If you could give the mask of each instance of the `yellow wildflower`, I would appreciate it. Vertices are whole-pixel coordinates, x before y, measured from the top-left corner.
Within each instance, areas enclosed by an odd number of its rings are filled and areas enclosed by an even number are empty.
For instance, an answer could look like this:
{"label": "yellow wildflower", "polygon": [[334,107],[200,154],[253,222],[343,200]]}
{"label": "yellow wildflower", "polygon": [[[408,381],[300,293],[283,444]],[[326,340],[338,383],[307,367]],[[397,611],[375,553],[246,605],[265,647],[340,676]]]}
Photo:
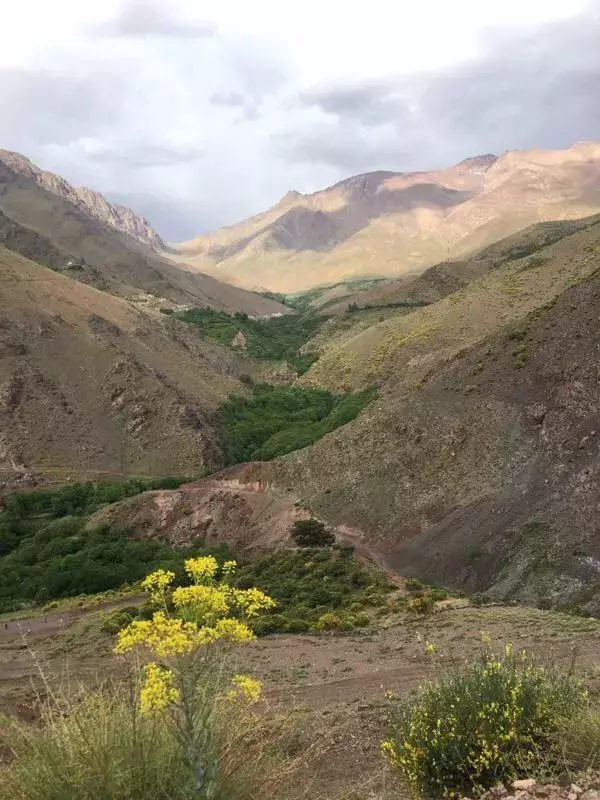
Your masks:
{"label": "yellow wildflower", "polygon": [[205,556],[186,560],[184,564],[185,571],[197,582],[210,582],[214,577],[218,569],[218,561],[212,556]]}
{"label": "yellow wildflower", "polygon": [[217,635],[217,639],[222,640],[226,640],[235,643],[245,643],[253,640],[255,636],[251,629],[243,623],[237,620],[229,618],[225,618],[220,620],[215,624],[214,629]]}
{"label": "yellow wildflower", "polygon": [[162,602],[166,593],[175,577],[173,572],[160,569],[150,574],[144,579],[141,585],[143,589],[151,594],[151,599],[155,602]]}
{"label": "yellow wildflower", "polygon": [[243,612],[246,617],[250,618],[258,615],[263,611],[275,607],[276,603],[273,599],[258,589],[254,588],[244,590],[232,589],[232,596],[235,603]]}
{"label": "yellow wildflower", "polygon": [[179,702],[180,696],[179,690],[174,685],[174,675],[172,671],[161,667],[154,663],[150,663],[144,667],[145,677],[145,681],[140,693],[140,704],[142,713],[147,714],[161,712],[170,704]]}
{"label": "yellow wildflower", "polygon": [[227,695],[229,700],[235,700],[241,697],[253,703],[260,700],[262,688],[261,682],[247,675],[238,674],[233,677],[232,682],[236,688],[229,691]]}
{"label": "yellow wildflower", "polygon": [[229,560],[224,562],[222,569],[223,576],[229,576],[235,572],[237,568],[237,562],[234,560]]}
{"label": "yellow wildflower", "polygon": [[191,652],[198,643],[198,626],[193,623],[185,622],[178,618],[170,618],[162,611],[154,614],[152,620],[134,620],[119,633],[115,653],[124,653],[132,650],[138,646],[145,646],[149,648],[162,658]]}
{"label": "yellow wildflower", "polygon": [[173,602],[178,611],[191,616],[197,624],[210,624],[216,619],[225,615],[229,612],[229,605],[226,592],[216,587],[200,585],[176,588],[172,596]]}

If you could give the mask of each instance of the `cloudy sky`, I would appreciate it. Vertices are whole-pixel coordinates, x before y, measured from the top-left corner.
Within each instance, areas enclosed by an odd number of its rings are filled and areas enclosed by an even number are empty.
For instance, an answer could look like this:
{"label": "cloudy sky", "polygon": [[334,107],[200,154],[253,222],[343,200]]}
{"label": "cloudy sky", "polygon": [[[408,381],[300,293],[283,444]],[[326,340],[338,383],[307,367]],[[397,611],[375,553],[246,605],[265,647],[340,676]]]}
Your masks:
{"label": "cloudy sky", "polygon": [[3,32],[0,54],[0,147],[17,150],[77,185],[89,185],[145,214],[164,237],[177,241],[241,219],[270,206],[289,190],[314,191],[351,174],[378,169],[413,170],[448,165],[474,154],[537,146],[562,147],[581,139],[600,139],[600,0],[419,0],[413,3],[396,0],[306,0],[295,4],[266,0],[19,0],[2,8]]}

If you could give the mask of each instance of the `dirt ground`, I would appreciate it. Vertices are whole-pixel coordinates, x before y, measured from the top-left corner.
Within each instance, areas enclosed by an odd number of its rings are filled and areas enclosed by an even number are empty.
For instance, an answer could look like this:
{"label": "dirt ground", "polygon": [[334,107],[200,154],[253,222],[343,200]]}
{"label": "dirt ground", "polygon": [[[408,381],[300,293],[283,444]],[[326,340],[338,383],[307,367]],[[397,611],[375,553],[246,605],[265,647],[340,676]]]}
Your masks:
{"label": "dirt ground", "polygon": [[[443,604],[432,616],[415,620],[398,614],[381,619],[381,627],[347,635],[282,635],[263,638],[237,651],[239,666],[264,680],[265,706],[274,713],[284,709],[298,719],[298,750],[309,752],[306,778],[311,787],[309,796],[317,798],[396,798],[394,776],[387,771],[379,753],[386,691],[404,695],[447,664],[457,664],[480,649],[482,632],[488,633],[499,648],[507,642],[568,668],[574,663],[593,691],[600,691],[600,672],[597,665],[600,648],[600,621],[517,607],[466,607],[460,601]],[[92,685],[119,671],[119,666],[111,651],[112,639],[99,630],[99,614],[119,604],[132,604],[131,598],[81,610],[76,607],[24,619],[0,621],[0,710],[31,719],[33,684],[39,684],[39,667],[53,685],[66,687],[80,681]],[[438,654],[433,657],[425,650],[428,642],[436,644]]]}

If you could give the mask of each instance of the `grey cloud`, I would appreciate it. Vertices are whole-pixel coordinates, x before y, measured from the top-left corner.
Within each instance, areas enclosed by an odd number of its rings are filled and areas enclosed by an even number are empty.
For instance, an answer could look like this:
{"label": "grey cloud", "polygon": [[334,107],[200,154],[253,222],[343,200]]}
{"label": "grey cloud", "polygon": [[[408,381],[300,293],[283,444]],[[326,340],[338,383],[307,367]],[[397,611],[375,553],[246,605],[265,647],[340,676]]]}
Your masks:
{"label": "grey cloud", "polygon": [[397,141],[397,137],[391,129],[384,140],[372,138],[370,130],[358,125],[338,120],[334,125],[324,124],[316,126],[309,132],[299,135],[295,132],[289,132],[273,136],[271,140],[276,153],[283,157],[309,164],[319,164],[336,168],[343,174],[389,168],[390,164],[400,163],[409,155],[405,148],[406,142]]}
{"label": "grey cloud", "polygon": [[63,144],[80,136],[91,135],[101,129],[109,129],[121,116],[123,99],[119,82],[108,72],[98,75],[77,77],[72,75],[16,68],[2,68],[0,72],[0,140],[4,142],[20,141],[29,146],[48,143]]}
{"label": "grey cloud", "polygon": [[151,167],[172,166],[180,164],[186,164],[196,161],[204,156],[204,151],[200,148],[157,144],[159,145],[139,143],[135,146],[119,147],[108,147],[90,155],[90,160],[101,163],[121,164],[134,169]]}
{"label": "grey cloud", "polygon": [[126,0],[118,15],[107,23],[93,27],[90,31],[93,35],[109,37],[147,37],[151,36],[181,38],[209,38],[215,35],[217,28],[213,25],[200,23],[180,18],[166,10],[164,0]]}
{"label": "grey cloud", "polygon": [[[600,131],[600,104],[597,99],[600,82],[600,14],[594,10],[573,19],[538,27],[535,31],[508,31],[489,39],[487,53],[481,57],[444,72],[365,84],[322,87],[299,96],[300,109],[316,109],[335,124],[304,127],[273,140],[283,158],[300,162],[319,161],[350,170],[367,170],[379,168],[382,155],[391,157],[386,167],[393,169],[410,169],[444,165],[477,153],[517,148],[566,146],[577,140],[598,138]],[[363,139],[363,158],[358,158],[353,146]],[[380,134],[386,124],[388,132],[384,138]]]}
{"label": "grey cloud", "polygon": [[357,120],[365,124],[378,124],[396,120],[403,110],[402,99],[398,92],[399,87],[383,81],[365,83],[361,85],[325,87],[308,92],[301,93],[300,101],[303,105],[316,107],[326,113]]}
{"label": "grey cloud", "polygon": [[219,92],[215,93],[210,97],[210,101],[213,105],[227,107],[243,107],[246,103],[246,98],[242,93],[234,91],[229,92]]}

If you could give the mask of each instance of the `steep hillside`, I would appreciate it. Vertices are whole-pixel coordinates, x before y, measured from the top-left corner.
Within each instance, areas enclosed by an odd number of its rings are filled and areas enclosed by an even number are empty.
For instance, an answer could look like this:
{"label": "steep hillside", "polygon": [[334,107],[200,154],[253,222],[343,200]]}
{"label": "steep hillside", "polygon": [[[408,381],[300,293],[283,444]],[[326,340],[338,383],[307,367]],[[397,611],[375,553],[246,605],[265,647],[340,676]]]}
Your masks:
{"label": "steep hillside", "polygon": [[39,187],[52,193],[87,211],[92,217],[122,233],[124,233],[159,253],[165,243],[144,217],[121,205],[109,203],[101,194],[87,187],[73,187],[58,175],[41,169],[21,154],[0,149],[0,162],[16,173],[33,180]]}
{"label": "steep hillside", "polygon": [[201,270],[242,286],[288,292],[355,278],[406,275],[448,258],[462,257],[538,221],[580,218],[600,211],[600,143],[580,143],[565,151],[509,151],[498,158],[491,155],[474,157],[446,170],[415,173],[376,172],[349,178],[328,189],[308,195],[291,192],[269,211],[241,223],[175,246],[172,256],[192,270]]}
{"label": "steep hillside", "polygon": [[[80,281],[120,296],[142,299],[157,305],[162,301],[187,305],[208,305],[230,312],[240,311],[258,316],[290,312],[285,307],[273,300],[223,284],[214,278],[181,270],[170,261],[161,257],[132,236],[131,232],[112,223],[104,213],[96,212],[105,202],[100,196],[85,190],[81,195],[57,176],[42,172],[21,156],[0,150],[0,211],[14,223],[38,237],[34,255],[39,262],[49,263],[48,258],[56,259],[56,251],[78,261],[79,269],[69,274]],[[44,240],[48,243],[47,256],[41,244]]]}
{"label": "steep hillside", "polygon": [[[538,223],[490,245],[462,260],[442,262],[415,276],[407,276],[394,280],[376,281],[373,286],[361,287],[366,282],[348,282],[321,294],[310,304],[318,311],[328,315],[346,314],[351,303],[358,310],[365,308],[384,308],[396,305],[416,303],[430,304],[462,288],[472,281],[509,262],[521,259],[580,230],[585,229],[600,221],[600,216],[595,215],[584,219]],[[336,293],[340,298],[336,303]]]}
{"label": "steep hillside", "polygon": [[208,416],[229,393],[240,386],[234,376],[245,369],[233,352],[203,342],[196,329],[155,312],[135,308],[129,303],[72,280],[0,247],[0,480],[10,481],[29,470],[57,477],[92,475],[97,472],[160,474],[176,472],[193,473],[223,463]]}
{"label": "steep hillside", "polygon": [[380,396],[354,421],[311,446],[267,465],[252,465],[236,473],[241,480],[262,479],[297,493],[313,511],[327,520],[362,530],[367,543],[398,571],[526,602],[576,603],[600,611],[600,547],[596,532],[600,480],[597,437],[600,426],[598,394],[600,222],[540,251],[532,265],[532,255],[503,267],[429,307],[371,327],[323,357],[300,381],[329,386],[361,385],[373,379],[381,382]]}

